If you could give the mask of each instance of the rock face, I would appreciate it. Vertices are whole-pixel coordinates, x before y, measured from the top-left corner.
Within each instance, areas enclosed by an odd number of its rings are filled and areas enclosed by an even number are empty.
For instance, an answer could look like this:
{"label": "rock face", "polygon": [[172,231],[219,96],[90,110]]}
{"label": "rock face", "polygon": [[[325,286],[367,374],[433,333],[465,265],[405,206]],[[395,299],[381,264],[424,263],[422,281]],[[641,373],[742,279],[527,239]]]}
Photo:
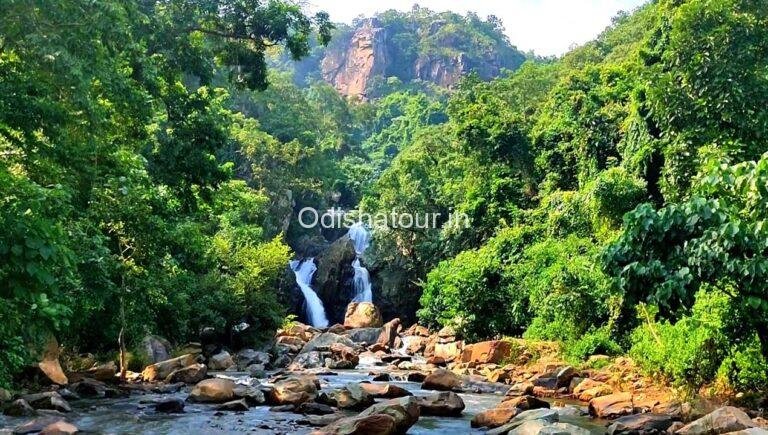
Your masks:
{"label": "rock face", "polygon": [[[354,296],[354,290],[352,282],[354,275],[354,270],[351,265],[356,255],[352,241],[345,235],[332,243],[318,255],[314,258],[317,268],[313,278],[312,287],[323,302],[330,324],[343,323],[346,305]],[[292,312],[304,312],[302,310]]]}
{"label": "rock face", "polygon": [[383,320],[378,309],[373,303],[367,302],[352,302],[347,307],[344,320],[344,326],[354,328],[377,328],[383,326]]}
{"label": "rock face", "polygon": [[[470,24],[455,24],[455,17],[441,17],[434,14],[433,19],[411,17],[405,27],[388,21],[384,18],[369,18],[361,21],[357,27],[337,36],[338,42],[327,50],[320,66],[323,78],[344,95],[366,97],[375,78],[395,76],[402,81],[419,80],[431,82],[441,86],[450,87],[457,83],[464,74],[474,70],[484,80],[498,75],[503,68],[516,69],[525,59],[521,53],[499,38],[489,45],[471,43],[472,47],[466,47],[467,38],[460,35],[462,31],[472,31],[468,29],[454,30]],[[415,46],[403,52],[403,40],[412,40]]]}

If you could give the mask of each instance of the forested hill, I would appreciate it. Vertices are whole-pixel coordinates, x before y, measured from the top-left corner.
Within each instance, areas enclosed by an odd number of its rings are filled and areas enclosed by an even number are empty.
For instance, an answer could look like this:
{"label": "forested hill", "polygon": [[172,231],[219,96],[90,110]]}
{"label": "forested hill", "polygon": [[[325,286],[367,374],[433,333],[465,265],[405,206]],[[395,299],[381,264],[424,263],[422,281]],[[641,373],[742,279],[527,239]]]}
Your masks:
{"label": "forested hill", "polygon": [[330,83],[343,95],[359,97],[379,97],[386,93],[386,81],[396,79],[404,83],[419,81],[450,88],[458,83],[462,76],[473,71],[486,80],[500,75],[503,70],[515,70],[525,61],[526,56],[514,47],[504,34],[503,22],[493,16],[483,19],[473,13],[462,15],[450,12],[436,12],[415,5],[409,12],[390,10],[371,17],[357,19],[350,25],[337,23],[331,43],[326,47],[317,47],[309,57],[295,65],[298,83],[304,83],[308,78],[321,79]]}

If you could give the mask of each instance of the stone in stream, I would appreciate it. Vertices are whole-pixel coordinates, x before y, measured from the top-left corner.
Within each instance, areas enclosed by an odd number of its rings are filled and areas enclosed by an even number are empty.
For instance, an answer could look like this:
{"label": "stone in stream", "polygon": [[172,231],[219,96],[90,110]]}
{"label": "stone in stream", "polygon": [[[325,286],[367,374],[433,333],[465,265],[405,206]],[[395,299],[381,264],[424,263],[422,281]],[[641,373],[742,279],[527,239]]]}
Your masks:
{"label": "stone in stream", "polygon": [[302,376],[298,376],[282,380],[275,383],[273,388],[268,395],[268,403],[276,405],[283,405],[287,404],[296,405],[309,401],[314,400],[317,395],[317,387],[313,378]]}
{"label": "stone in stream", "polygon": [[382,328],[379,336],[376,340],[377,344],[392,348],[394,345],[396,338],[398,338],[398,332],[401,327],[401,322],[399,318],[395,318],[384,324]]}
{"label": "stone in stream", "polygon": [[632,394],[628,392],[622,392],[596,398],[592,399],[589,403],[589,411],[591,415],[600,418],[612,419],[627,415],[632,414],[634,410],[632,399]]}
{"label": "stone in stream", "polygon": [[[518,433],[527,433],[538,434],[538,431],[548,424],[559,422],[559,414],[554,410],[543,408],[542,409],[538,409],[521,412],[508,423],[488,431],[485,435],[500,435],[509,433],[526,423],[528,423],[532,430],[532,426],[536,426],[537,431],[525,432],[515,432]],[[535,424],[531,424],[528,422],[535,422]]]}
{"label": "stone in stream", "polygon": [[450,391],[444,391],[425,397],[420,397],[417,399],[421,411],[421,415],[430,416],[460,416],[465,408],[465,404],[459,395]]}
{"label": "stone in stream", "polygon": [[8,416],[19,417],[30,416],[34,416],[36,413],[35,409],[24,399],[17,399],[9,404],[4,408],[3,413]]}
{"label": "stone in stream", "polygon": [[68,403],[56,392],[44,392],[42,393],[31,394],[23,396],[23,399],[31,406],[36,409],[44,409],[53,410],[61,412],[71,412],[72,409]]}
{"label": "stone in stream", "polygon": [[592,433],[588,430],[569,423],[564,423],[560,422],[556,423],[547,423],[540,420],[536,420],[532,421],[528,421],[507,433],[511,435],[589,435]]}
{"label": "stone in stream", "polygon": [[88,378],[86,378],[81,381],[73,384],[71,386],[72,391],[81,396],[88,397],[104,397],[108,396],[107,392],[111,388],[106,386],[103,382]]}
{"label": "stone in stream", "polygon": [[376,343],[382,333],[383,329],[380,327],[367,327],[363,328],[357,328],[346,330],[343,334],[343,336],[347,337],[353,342],[359,344],[364,344],[371,345]]}
{"label": "stone in stream", "polygon": [[208,369],[215,371],[225,371],[236,365],[231,355],[227,351],[223,351],[210,357],[208,363]]}
{"label": "stone in stream", "polygon": [[196,356],[192,354],[187,354],[179,357],[164,361],[159,362],[148,366],[142,371],[142,377],[144,381],[151,382],[159,380],[163,380],[167,377],[174,371],[197,363]]}
{"label": "stone in stream", "polygon": [[371,380],[374,381],[384,381],[382,382],[390,381],[391,378],[389,374],[390,373],[384,372],[380,373],[370,373],[368,374],[372,376]]}
{"label": "stone in stream", "polygon": [[571,381],[577,374],[575,369],[571,366],[565,366],[557,371],[555,376],[556,380],[556,388],[562,388],[570,386]]}
{"label": "stone in stream", "polygon": [[42,416],[26,422],[17,426],[13,430],[13,434],[22,434],[35,433],[40,432],[49,426],[55,424],[59,422],[65,421],[62,417],[52,416]]}
{"label": "stone in stream", "polygon": [[682,435],[701,435],[720,434],[748,429],[756,427],[756,425],[749,417],[746,413],[735,407],[729,406],[724,406],[686,425],[675,433]]}
{"label": "stone in stream", "polygon": [[271,359],[270,355],[268,353],[246,348],[239,351],[234,358],[239,371],[244,371],[251,365],[255,364],[268,365]]}
{"label": "stone in stream", "polygon": [[110,361],[110,362],[93,367],[85,371],[83,375],[100,381],[107,382],[114,379],[117,373],[118,369],[114,361]]}
{"label": "stone in stream", "polygon": [[392,435],[397,433],[397,426],[395,418],[387,414],[373,414],[375,415],[349,417],[340,419],[329,425],[312,432],[312,435]]}
{"label": "stone in stream", "polygon": [[63,420],[47,425],[49,426],[44,427],[40,433],[40,435],[72,435],[78,433],[79,429],[74,425]]}
{"label": "stone in stream", "polygon": [[363,382],[359,384],[365,391],[375,398],[398,398],[412,395],[412,393],[405,389],[398,386],[386,383],[376,384]]}
{"label": "stone in stream", "polygon": [[246,370],[252,378],[264,378],[267,376],[266,369],[264,364],[252,364],[248,366],[247,365]]}
{"label": "stone in stream", "polygon": [[461,391],[462,381],[460,377],[451,371],[444,369],[438,369],[426,376],[422,384],[422,389],[445,391]]}
{"label": "stone in stream", "polygon": [[235,397],[239,399],[243,399],[251,406],[257,406],[266,403],[266,398],[264,392],[260,389],[255,386],[237,384],[233,391]]}
{"label": "stone in stream", "polygon": [[250,408],[244,399],[238,399],[240,400],[235,400],[224,403],[216,407],[216,411],[221,411],[242,412],[246,411]]}
{"label": "stone in stream", "polygon": [[195,385],[190,394],[189,400],[194,402],[211,403],[222,403],[230,401],[234,398],[234,392],[235,386],[234,382],[228,379],[216,378],[204,380]]}
{"label": "stone in stream", "polygon": [[171,345],[165,338],[154,335],[146,335],[141,341],[139,347],[150,363],[156,363],[170,359]]}
{"label": "stone in stream", "polygon": [[528,395],[523,396],[507,398],[501,404],[508,407],[511,406],[517,408],[523,411],[534,409],[550,408],[550,404],[547,402],[534,396]]}
{"label": "stone in stream", "polygon": [[352,368],[356,367],[359,362],[359,353],[355,348],[345,345],[341,343],[334,343],[330,345],[329,349],[332,355],[332,357],[336,362],[340,361],[345,363],[350,366],[345,368]]}
{"label": "stone in stream", "polygon": [[313,338],[303,346],[300,352],[302,354],[310,352],[330,349],[331,345],[335,343],[339,343],[351,348],[355,348],[355,343],[346,336],[326,332],[318,335]]}
{"label": "stone in stream", "polygon": [[163,413],[184,413],[185,402],[179,398],[165,398],[156,402],[154,408],[156,412]]}
{"label": "stone in stream", "polygon": [[509,388],[505,394],[505,396],[514,397],[533,394],[534,388],[533,383],[529,382],[521,382],[514,384]]}
{"label": "stone in stream", "polygon": [[361,417],[380,414],[384,414],[392,416],[395,421],[395,426],[396,433],[405,434],[418,420],[421,414],[421,410],[416,397],[402,397],[404,398],[395,399],[375,404],[362,411],[358,416]]}
{"label": "stone in stream", "polygon": [[420,372],[409,372],[406,376],[406,381],[411,382],[424,382],[428,375],[424,373]]}
{"label": "stone in stream", "polygon": [[[347,307],[344,319],[344,326],[354,328],[378,328],[383,326],[383,320],[380,311],[372,302],[351,302]],[[375,340],[371,342],[372,344]]]}
{"label": "stone in stream", "polygon": [[613,394],[613,389],[606,383],[587,378],[579,381],[572,385],[570,389],[575,397],[584,402],[588,402],[595,398]]}
{"label": "stone in stream", "polygon": [[627,434],[656,433],[665,433],[674,422],[673,418],[669,415],[646,413],[626,416],[620,418],[614,421],[608,428],[609,435]]}
{"label": "stone in stream", "polygon": [[192,364],[192,365],[172,371],[165,379],[165,382],[170,383],[176,383],[195,384],[203,380],[207,375],[207,366],[203,364]]}
{"label": "stone in stream", "polygon": [[471,427],[476,428],[483,427],[494,428],[502,426],[506,424],[520,412],[520,410],[513,406],[504,406],[502,404],[495,408],[480,412],[473,417],[471,421]]}
{"label": "stone in stream", "polygon": [[334,392],[333,396],[337,404],[336,406],[341,409],[358,410],[362,410],[368,407],[374,403],[374,397],[371,395],[357,383],[348,383],[346,386]]}

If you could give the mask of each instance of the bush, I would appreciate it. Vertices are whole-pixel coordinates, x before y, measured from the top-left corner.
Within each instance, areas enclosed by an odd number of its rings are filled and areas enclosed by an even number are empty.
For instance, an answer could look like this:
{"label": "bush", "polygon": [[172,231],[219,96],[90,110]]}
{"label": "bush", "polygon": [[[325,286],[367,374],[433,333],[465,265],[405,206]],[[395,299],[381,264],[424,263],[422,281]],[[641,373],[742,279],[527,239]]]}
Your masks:
{"label": "bush", "polygon": [[622,354],[623,350],[618,343],[611,338],[611,333],[608,327],[604,326],[590,331],[580,337],[571,340],[565,343],[564,352],[566,360],[576,363],[584,361],[593,355],[606,355],[613,356]]}
{"label": "bush", "polygon": [[624,214],[632,210],[647,198],[645,182],[628,174],[624,168],[616,167],[601,172],[591,185],[591,194],[594,201],[595,210],[598,216],[606,218],[610,226],[617,227],[621,225]]}
{"label": "bush", "polygon": [[675,384],[696,388],[713,381],[718,370],[728,351],[728,340],[723,331],[724,322],[729,312],[729,298],[721,292],[707,289],[697,293],[695,304],[690,315],[684,316],[674,324],[667,321],[647,321],[655,316],[655,310],[651,307],[640,306],[641,316],[646,322],[632,333],[630,355],[648,374],[660,376]]}
{"label": "bush", "polygon": [[729,356],[724,359],[717,372],[718,379],[724,380],[730,387],[738,391],[763,392],[768,391],[768,363],[761,353],[760,344],[756,338],[743,345],[734,348]]}

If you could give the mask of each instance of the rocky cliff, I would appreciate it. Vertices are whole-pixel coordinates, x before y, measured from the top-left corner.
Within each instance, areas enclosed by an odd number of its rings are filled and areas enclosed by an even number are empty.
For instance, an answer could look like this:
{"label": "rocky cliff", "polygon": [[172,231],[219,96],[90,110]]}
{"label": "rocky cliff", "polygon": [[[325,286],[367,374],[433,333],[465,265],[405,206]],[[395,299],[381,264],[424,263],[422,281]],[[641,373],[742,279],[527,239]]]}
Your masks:
{"label": "rocky cliff", "polygon": [[323,79],[331,84],[343,95],[367,97],[378,78],[396,77],[404,82],[419,80],[447,87],[453,86],[465,75],[473,71],[485,80],[500,74],[503,69],[515,69],[525,60],[525,56],[510,44],[497,21],[484,21],[473,15],[465,16],[448,13],[438,14],[422,9],[404,13],[389,11],[379,16],[358,21],[351,27],[341,27],[334,43],[326,49],[320,63],[320,72]]}

